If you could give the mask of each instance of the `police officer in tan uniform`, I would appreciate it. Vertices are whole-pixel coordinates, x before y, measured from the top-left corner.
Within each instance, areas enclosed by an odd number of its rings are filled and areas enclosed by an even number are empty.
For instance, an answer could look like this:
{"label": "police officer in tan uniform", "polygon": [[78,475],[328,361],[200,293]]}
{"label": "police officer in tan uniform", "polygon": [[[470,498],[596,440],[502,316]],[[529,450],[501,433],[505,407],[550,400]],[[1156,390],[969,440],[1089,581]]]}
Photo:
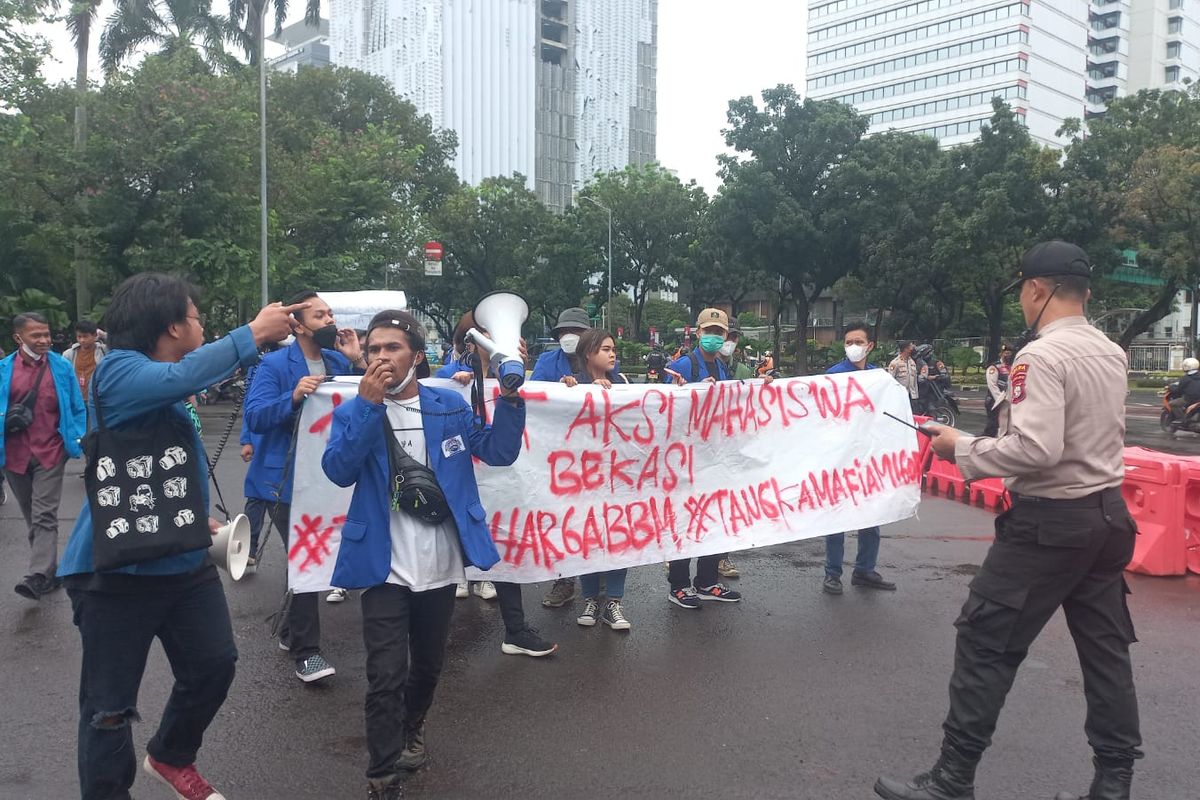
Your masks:
{"label": "police officer in tan uniform", "polygon": [[[886,800],[973,800],[975,767],[988,745],[1007,694],[1030,645],[1056,610],[1062,607],[1079,656],[1087,705],[1085,732],[1094,752],[1095,776],[1086,800],[1129,800],[1133,761],[1141,756],[1138,711],[1128,650],[1135,637],[1127,606],[1123,570],[1132,557],[1136,528],[1122,499],[1126,361],[1123,351],[1084,319],[1091,269],[1084,250],[1063,241],[1038,243],[1023,256],[1017,280],[1022,310],[1034,339],[1016,354],[998,438],[972,437],[952,428],[936,427],[932,446],[939,456],[956,461],[966,479],[1003,475],[1013,498],[1012,508],[997,518],[995,540],[971,585],[969,596],[955,624],[958,631],[941,755],[931,770],[908,781],[879,778],[874,791]],[[1082,800],[1064,792],[1057,800]]]}

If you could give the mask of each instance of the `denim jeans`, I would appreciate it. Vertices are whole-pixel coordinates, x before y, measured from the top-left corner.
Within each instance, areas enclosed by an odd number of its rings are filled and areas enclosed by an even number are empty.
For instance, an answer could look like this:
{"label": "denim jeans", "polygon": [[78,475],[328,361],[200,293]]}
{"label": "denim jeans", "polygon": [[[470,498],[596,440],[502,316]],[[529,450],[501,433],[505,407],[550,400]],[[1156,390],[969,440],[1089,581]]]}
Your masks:
{"label": "denim jeans", "polygon": [[153,638],[159,639],[176,679],[158,729],[145,748],[151,757],[180,768],[195,762],[204,734],[223,703],[234,677],[237,654],[223,587],[213,567],[210,576],[197,582],[193,576],[181,576],[179,589],[157,580],[153,590],[122,593],[69,590],[83,651],[79,694],[78,765],[82,800],[110,800],[127,797],[137,772],[131,724],[141,719],[135,705]]}
{"label": "denim jeans", "polygon": [[422,592],[391,584],[383,584],[367,590],[361,596],[363,635],[367,656],[367,690],[365,702],[365,719],[369,759],[367,778],[385,778],[396,773],[396,763],[405,745],[405,731],[421,726],[431,705],[441,672],[455,599],[455,585]]}
{"label": "denim jeans", "polygon": [[251,554],[256,556],[263,526],[267,513],[273,501],[247,497],[245,503],[244,511],[250,526],[250,532]]}
{"label": "denim jeans", "polygon": [[523,609],[522,584],[502,582],[493,582],[497,594],[497,598],[504,626],[507,634],[515,634],[522,631],[527,627]]}
{"label": "denim jeans", "polygon": [[[855,574],[867,574],[875,571],[880,544],[880,530],[877,526],[858,531],[858,549],[854,570]],[[841,576],[843,571],[845,533],[837,533],[825,537],[826,549],[826,558],[825,571],[827,576]]]}
{"label": "denim jeans", "polygon": [[605,596],[611,600],[620,600],[624,594],[626,578],[628,570],[623,568],[600,573],[600,572],[587,574],[580,577],[581,590],[584,598],[598,598],[600,591],[600,579],[602,575],[605,580]]}

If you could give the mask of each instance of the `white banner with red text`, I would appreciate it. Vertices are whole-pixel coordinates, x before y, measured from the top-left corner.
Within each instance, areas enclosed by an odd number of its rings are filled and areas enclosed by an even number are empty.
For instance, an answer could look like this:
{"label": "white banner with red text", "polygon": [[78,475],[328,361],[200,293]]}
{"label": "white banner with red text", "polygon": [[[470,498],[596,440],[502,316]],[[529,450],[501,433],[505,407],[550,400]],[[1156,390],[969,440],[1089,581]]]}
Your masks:
{"label": "white banner with red text", "polygon": [[[883,411],[911,420],[908,394],[884,369],[805,378],[693,384],[681,387],[637,384],[568,387],[560,383],[528,382],[522,390],[528,408],[520,458],[509,467],[491,467],[475,461],[481,499],[502,561],[486,573],[468,568],[468,578],[524,583],[772,545],[894,522],[914,515],[921,495],[916,432],[883,415]],[[289,585],[297,593],[329,589],[343,521],[353,492],[327,481],[319,464],[330,434],[333,407],[357,393],[357,378],[339,378],[324,385],[305,402],[297,436],[289,553]],[[426,384],[468,392],[453,381],[432,379]]]}

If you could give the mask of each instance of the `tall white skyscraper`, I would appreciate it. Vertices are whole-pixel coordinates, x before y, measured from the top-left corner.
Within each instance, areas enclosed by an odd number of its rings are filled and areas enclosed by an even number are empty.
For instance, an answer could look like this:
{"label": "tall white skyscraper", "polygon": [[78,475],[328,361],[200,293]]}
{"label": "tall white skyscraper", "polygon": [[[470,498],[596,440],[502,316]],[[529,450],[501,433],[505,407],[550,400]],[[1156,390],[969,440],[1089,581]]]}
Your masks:
{"label": "tall white skyscraper", "polygon": [[595,173],[655,160],[656,96],[657,0],[330,0],[330,57],[337,64],[354,67],[386,78],[438,126],[456,131],[459,142],[455,166],[461,178],[474,184],[488,176],[522,173],[544,202],[557,209],[567,206],[576,187]]}
{"label": "tall white skyscraper", "polygon": [[1103,115],[1108,100],[1144,89],[1181,88],[1185,79],[1194,81],[1200,78],[1200,0],[1091,0],[1089,11],[1088,67],[1086,100],[1088,117]]}
{"label": "tall white skyscraper", "polygon": [[1060,143],[1055,134],[1064,119],[1083,115],[1087,53],[1087,0],[809,0],[807,95],[817,99],[835,99],[848,103],[869,116],[872,131],[892,129],[928,133],[947,146],[971,140],[990,116],[992,97],[1002,97],[1023,118],[1035,140],[1048,144]]}

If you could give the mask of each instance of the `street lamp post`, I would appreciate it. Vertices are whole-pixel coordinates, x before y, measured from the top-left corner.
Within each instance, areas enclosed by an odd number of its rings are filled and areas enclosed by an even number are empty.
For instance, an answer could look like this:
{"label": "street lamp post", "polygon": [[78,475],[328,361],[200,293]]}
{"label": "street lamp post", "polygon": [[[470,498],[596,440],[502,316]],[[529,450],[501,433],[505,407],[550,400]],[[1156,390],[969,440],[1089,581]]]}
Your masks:
{"label": "street lamp post", "polygon": [[607,255],[608,285],[606,311],[611,322],[612,287],[613,289],[612,277],[612,210],[592,198],[584,195],[582,199],[592,204],[601,210],[607,213],[608,223],[608,244]]}
{"label": "street lamp post", "polygon": [[258,36],[259,76],[260,144],[260,262],[262,306],[266,306],[269,302],[268,269],[268,217],[267,194],[267,138],[266,117],[267,113],[266,92],[265,30],[268,7],[267,0],[259,0],[262,3]]}

